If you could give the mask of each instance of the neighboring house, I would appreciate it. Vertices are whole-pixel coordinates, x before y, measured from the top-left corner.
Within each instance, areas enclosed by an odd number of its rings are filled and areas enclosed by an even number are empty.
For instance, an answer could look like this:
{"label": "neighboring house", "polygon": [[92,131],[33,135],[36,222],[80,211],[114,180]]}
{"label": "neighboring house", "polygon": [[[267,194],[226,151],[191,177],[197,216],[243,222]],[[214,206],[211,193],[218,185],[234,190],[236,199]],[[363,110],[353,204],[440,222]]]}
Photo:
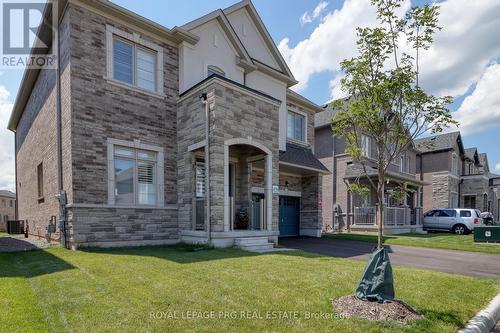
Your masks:
{"label": "neighboring house", "polygon": [[472,208],[492,212],[497,221],[500,215],[498,210],[499,204],[498,190],[500,186],[495,183],[499,176],[490,172],[486,154],[478,152],[477,148],[470,148],[464,149],[463,141],[459,132],[452,132],[423,138],[416,141],[418,148],[421,152],[417,164],[417,168],[421,178],[429,184],[424,187],[423,196],[424,210],[429,210],[435,208]]}
{"label": "neighboring house", "polygon": [[[316,134],[315,147],[315,154],[331,173],[322,177],[323,196],[322,200],[324,231],[352,229],[350,230],[373,230],[377,227],[375,215],[377,199],[375,190],[370,188],[370,194],[366,197],[361,197],[348,191],[347,183],[359,180],[363,184],[369,187],[369,180],[365,177],[361,177],[364,172],[361,165],[353,161],[351,157],[345,152],[346,142],[344,137],[334,137],[331,128],[331,120],[335,110],[328,106],[325,111],[315,115],[315,130]],[[391,164],[387,173],[388,182],[385,187],[386,192],[384,202],[386,206],[384,226],[384,233],[400,233],[421,230],[422,226],[422,208],[419,194],[424,183],[416,178],[416,172],[415,168],[417,151],[412,147]],[[376,148],[374,140],[369,135],[362,135],[362,149],[367,159],[367,174],[376,182],[378,172],[375,168]],[[391,198],[391,193],[395,188],[406,184],[410,194],[404,199],[399,201]]]}
{"label": "neighboring house", "polygon": [[16,218],[15,214],[16,200],[16,194],[10,191],[6,190],[0,190],[0,231],[7,231],[7,221],[12,220]]}
{"label": "neighboring house", "polygon": [[417,160],[417,169],[420,179],[428,183],[424,188],[423,193],[423,205],[424,211],[434,208],[452,208],[459,207],[459,200],[460,196],[459,189],[460,179],[465,158],[465,152],[462,139],[459,132],[453,132],[428,137],[416,140],[416,146],[420,153]]}
{"label": "neighboring house", "polygon": [[323,109],[288,89],[297,83],[251,2],[245,0],[223,10],[216,10],[181,27],[168,29],[107,1],[70,1],[60,4],[60,82],[53,70],[26,70],[8,128],[15,132],[17,169],[16,180],[19,205],[19,219],[27,220],[32,234],[63,241],[68,247],[137,245],[173,243],[181,241],[226,246],[245,243],[277,242],[278,236],[295,235],[321,236],[321,175],[329,172],[313,155],[314,135],[314,114]]}

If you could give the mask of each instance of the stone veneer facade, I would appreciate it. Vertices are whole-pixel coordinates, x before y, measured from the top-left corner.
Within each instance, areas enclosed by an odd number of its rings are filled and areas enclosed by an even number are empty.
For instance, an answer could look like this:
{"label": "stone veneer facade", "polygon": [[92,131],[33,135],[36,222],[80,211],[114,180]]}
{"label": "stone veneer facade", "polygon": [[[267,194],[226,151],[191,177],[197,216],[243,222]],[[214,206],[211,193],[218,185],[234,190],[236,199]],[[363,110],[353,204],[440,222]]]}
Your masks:
{"label": "stone veneer facade", "polygon": [[[254,143],[270,152],[272,177],[269,184],[279,184],[278,106],[280,102],[264,94],[212,77],[206,85],[196,87],[191,95],[179,97],[178,76],[179,53],[176,43],[152,39],[126,24],[70,2],[66,9],[60,29],[63,70],[62,75],[62,145],[63,189],[67,194],[67,245],[71,247],[159,244],[180,242],[182,231],[190,231],[193,221],[194,163],[193,155],[188,151],[189,146],[205,139],[205,123],[204,108],[199,98],[199,92],[206,92],[211,113],[210,132],[210,171],[211,229],[215,236],[225,237],[224,204],[224,154],[228,140],[235,139]],[[58,192],[57,162],[55,74],[48,71],[41,71],[18,126],[16,135],[17,171],[17,182],[19,198],[19,218],[30,221],[30,234],[55,240],[60,239],[59,228],[49,228],[51,216],[59,216],[59,206],[55,196]],[[163,148],[164,182],[160,185],[165,201],[156,207],[129,206],[123,207],[109,203],[109,160],[108,143],[109,139],[125,141],[137,146],[149,145]],[[162,93],[152,93],[118,83],[108,77],[106,46],[106,31],[108,25],[135,36],[139,35],[146,41],[162,48],[163,70]],[[318,227],[320,198],[319,175],[301,179],[301,190],[309,199],[303,201],[302,223],[308,228]],[[271,226],[266,234],[276,242],[278,234],[278,193],[273,193],[272,198]],[[44,172],[44,198],[37,198],[36,167],[42,161]],[[308,138],[312,142],[314,134],[310,112]],[[232,245],[221,240],[221,245]]]}

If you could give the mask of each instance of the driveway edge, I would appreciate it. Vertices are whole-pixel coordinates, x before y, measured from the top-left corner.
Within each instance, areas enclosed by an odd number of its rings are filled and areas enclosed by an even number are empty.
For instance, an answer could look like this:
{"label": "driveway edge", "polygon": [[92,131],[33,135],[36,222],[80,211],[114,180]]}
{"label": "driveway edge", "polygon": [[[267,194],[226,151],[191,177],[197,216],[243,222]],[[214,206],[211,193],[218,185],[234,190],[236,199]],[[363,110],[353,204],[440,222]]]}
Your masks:
{"label": "driveway edge", "polygon": [[482,310],[478,313],[471,319],[469,321],[467,325],[464,329],[459,330],[459,333],[489,333],[494,328],[496,324],[500,319],[500,292],[492,300],[487,307]]}

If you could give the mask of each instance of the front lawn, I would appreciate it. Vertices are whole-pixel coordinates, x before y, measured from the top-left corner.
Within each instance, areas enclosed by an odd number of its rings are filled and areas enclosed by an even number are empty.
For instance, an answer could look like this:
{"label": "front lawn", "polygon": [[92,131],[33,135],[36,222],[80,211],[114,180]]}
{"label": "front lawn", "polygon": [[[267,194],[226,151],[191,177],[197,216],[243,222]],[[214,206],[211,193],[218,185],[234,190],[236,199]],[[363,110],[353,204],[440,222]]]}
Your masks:
{"label": "front lawn", "polygon": [[[427,234],[410,234],[388,235],[384,235],[384,240],[385,244],[394,245],[400,245],[421,247],[468,251],[475,252],[479,252],[495,254],[500,254],[500,244],[495,244],[473,243],[473,234],[465,235],[457,235],[449,233],[429,233]],[[349,233],[327,233],[323,234],[323,237],[334,239],[341,239],[352,240],[375,243],[377,242],[377,237],[376,233],[370,232],[353,232]]]}
{"label": "front lawn", "polygon": [[[474,278],[400,267],[394,267],[396,294],[424,314],[425,320],[404,325],[385,323],[369,323],[360,320],[328,318],[332,311],[330,300],[353,292],[364,266],[364,262],[318,255],[297,251],[258,255],[235,249],[213,249],[193,251],[188,247],[174,246],[86,251],[70,251],[60,247],[39,251],[6,254],[0,252],[0,316],[1,330],[6,332],[85,331],[198,331],[213,332],[234,331],[361,332],[454,332],[487,303],[500,289],[500,280]],[[191,319],[202,311],[207,318]],[[308,312],[319,317],[306,319]],[[289,311],[286,319],[283,311]]]}

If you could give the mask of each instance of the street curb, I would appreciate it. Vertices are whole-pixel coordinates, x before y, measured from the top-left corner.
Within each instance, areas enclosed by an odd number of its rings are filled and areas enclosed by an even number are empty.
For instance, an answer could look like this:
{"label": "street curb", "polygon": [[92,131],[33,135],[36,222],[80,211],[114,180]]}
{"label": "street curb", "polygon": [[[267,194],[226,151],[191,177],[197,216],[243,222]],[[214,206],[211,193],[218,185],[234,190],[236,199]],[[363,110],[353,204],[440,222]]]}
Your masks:
{"label": "street curb", "polygon": [[496,324],[500,319],[500,292],[489,304],[489,305],[478,313],[470,320],[465,328],[458,331],[460,333],[489,333],[494,328]]}

